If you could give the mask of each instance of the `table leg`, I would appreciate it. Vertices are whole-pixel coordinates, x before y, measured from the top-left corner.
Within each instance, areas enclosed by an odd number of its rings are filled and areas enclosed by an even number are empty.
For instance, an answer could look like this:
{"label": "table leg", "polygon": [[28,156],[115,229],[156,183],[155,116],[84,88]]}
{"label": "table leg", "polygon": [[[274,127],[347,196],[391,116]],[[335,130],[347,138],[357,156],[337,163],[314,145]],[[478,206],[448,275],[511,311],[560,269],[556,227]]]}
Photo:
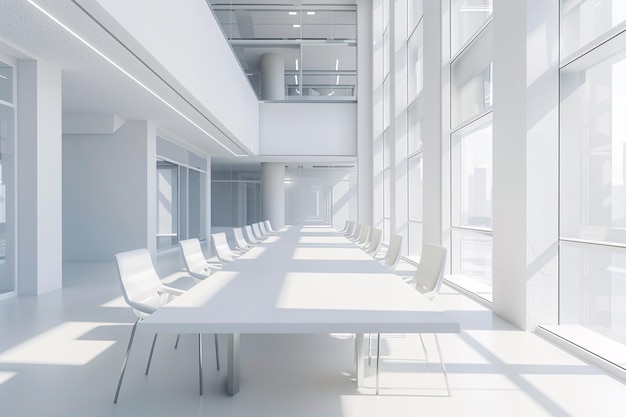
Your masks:
{"label": "table leg", "polygon": [[356,349],[355,355],[356,361],[356,376],[357,388],[363,386],[364,372],[364,368],[363,364],[364,360],[363,349],[364,333],[357,333],[355,339],[356,345],[355,349]]}
{"label": "table leg", "polygon": [[227,372],[228,370],[227,379],[227,391],[229,395],[233,396],[237,394],[239,390],[240,380],[240,334],[237,333],[228,335],[228,363]]}

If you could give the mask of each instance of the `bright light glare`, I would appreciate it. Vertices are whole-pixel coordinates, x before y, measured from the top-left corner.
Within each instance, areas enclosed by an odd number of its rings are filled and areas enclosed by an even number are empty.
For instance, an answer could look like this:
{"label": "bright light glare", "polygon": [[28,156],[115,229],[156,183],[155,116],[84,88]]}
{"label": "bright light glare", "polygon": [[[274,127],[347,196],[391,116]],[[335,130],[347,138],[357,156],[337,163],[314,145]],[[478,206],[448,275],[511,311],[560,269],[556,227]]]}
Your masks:
{"label": "bright light glare", "polygon": [[96,329],[120,324],[116,323],[66,322],[34,337],[0,354],[0,363],[81,366],[87,364],[113,345],[116,341],[108,340],[78,340]]}
{"label": "bright light glare", "polygon": [[16,372],[0,372],[0,385],[7,381],[17,374]]}

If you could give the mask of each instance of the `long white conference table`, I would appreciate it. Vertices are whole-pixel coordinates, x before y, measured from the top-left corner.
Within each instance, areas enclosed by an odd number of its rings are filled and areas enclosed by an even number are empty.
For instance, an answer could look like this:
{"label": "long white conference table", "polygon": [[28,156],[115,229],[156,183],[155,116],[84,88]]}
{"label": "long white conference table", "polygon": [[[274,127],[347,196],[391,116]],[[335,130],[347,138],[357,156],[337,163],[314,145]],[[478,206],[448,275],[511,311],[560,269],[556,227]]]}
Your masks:
{"label": "long white conference table", "polygon": [[[234,396],[240,389],[239,351],[241,334],[295,334],[356,333],[356,376],[358,387],[363,383],[363,333],[459,333],[459,323],[378,262],[370,257],[331,227],[302,227],[292,226],[285,228],[192,288],[139,323],[138,331],[165,333],[215,333],[228,335],[227,393]],[[200,392],[202,395],[202,369],[200,365]]]}

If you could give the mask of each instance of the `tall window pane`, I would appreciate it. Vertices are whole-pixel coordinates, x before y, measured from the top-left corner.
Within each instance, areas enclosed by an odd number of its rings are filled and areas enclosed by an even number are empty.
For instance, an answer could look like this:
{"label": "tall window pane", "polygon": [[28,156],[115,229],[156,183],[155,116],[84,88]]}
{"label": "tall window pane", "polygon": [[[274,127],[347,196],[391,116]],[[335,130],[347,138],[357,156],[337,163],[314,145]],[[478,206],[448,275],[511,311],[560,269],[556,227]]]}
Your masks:
{"label": "tall window pane", "polygon": [[420,24],[408,41],[408,102],[412,101],[422,90],[423,86],[423,25]]}
{"label": "tall window pane", "polygon": [[157,248],[159,249],[172,246],[178,243],[178,232],[179,228],[178,219],[178,194],[179,190],[178,183],[178,166],[174,164],[164,161],[157,161]]}
{"label": "tall window pane", "polygon": [[423,0],[408,0],[408,6],[407,4],[408,12],[408,33],[410,34],[416,26],[423,15]]}
{"label": "tall window pane", "polygon": [[492,225],[492,127],[490,114],[474,124],[452,135],[453,175],[453,226],[491,229]]}
{"label": "tall window pane", "polygon": [[15,258],[15,177],[14,158],[15,128],[15,110],[11,105],[0,104],[0,295],[10,293],[16,290],[16,283],[14,262]]}
{"label": "tall window pane", "polygon": [[561,210],[561,237],[613,243],[626,244],[626,117],[626,35],[622,35],[603,48],[594,51],[561,70],[561,207],[566,209]]}
{"label": "tall window pane", "polygon": [[564,58],[605,33],[618,26],[623,26],[626,21],[626,1],[622,0],[561,0],[561,53]]}
{"label": "tall window pane", "polygon": [[409,246],[409,255],[417,255],[421,252],[423,213],[423,154],[419,153],[409,159],[408,163],[409,207],[409,211],[408,215],[409,221],[409,236],[408,240]]}
{"label": "tall window pane", "polygon": [[481,34],[451,65],[451,114],[453,127],[483,112],[491,107],[493,103],[492,92],[492,36],[490,24]]}
{"label": "tall window pane", "polygon": [[491,16],[493,8],[493,0],[452,0],[451,5],[451,55],[455,55],[463,45],[467,43],[482,26]]}
{"label": "tall window pane", "polygon": [[423,145],[423,109],[422,98],[420,95],[410,106],[408,110],[408,151],[410,155],[422,149]]}

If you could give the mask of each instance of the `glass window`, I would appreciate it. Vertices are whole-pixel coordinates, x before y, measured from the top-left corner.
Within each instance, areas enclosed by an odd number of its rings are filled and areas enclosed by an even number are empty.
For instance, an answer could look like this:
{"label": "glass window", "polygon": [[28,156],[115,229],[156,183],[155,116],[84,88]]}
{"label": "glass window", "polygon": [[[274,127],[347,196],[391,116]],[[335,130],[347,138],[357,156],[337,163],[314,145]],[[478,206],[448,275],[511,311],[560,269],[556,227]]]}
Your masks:
{"label": "glass window", "polygon": [[408,0],[408,33],[410,34],[417,25],[419,21],[423,15],[423,0]]}
{"label": "glass window", "polygon": [[12,293],[16,290],[15,257],[15,212],[14,208],[15,202],[15,176],[14,155],[15,133],[15,110],[12,106],[0,104],[0,295]]}
{"label": "glass window", "polygon": [[408,209],[409,231],[408,242],[409,252],[409,256],[421,253],[422,241],[423,205],[423,154],[420,153],[408,159],[408,196],[409,200]]}
{"label": "glass window", "polygon": [[423,89],[423,25],[420,24],[408,41],[408,99],[410,103]]}
{"label": "glass window", "polygon": [[13,103],[13,90],[14,86],[13,79],[13,67],[1,61],[0,62],[0,101],[3,101],[7,103]]}
{"label": "glass window", "polygon": [[182,166],[167,161],[157,160],[157,249],[162,249],[176,245],[180,240],[195,238],[202,240],[206,239],[206,176],[204,172]]}
{"label": "glass window", "polygon": [[626,124],[626,44],[626,33],[589,53],[561,70],[561,176],[561,221],[560,228],[562,238],[622,244],[626,244]]}
{"label": "glass window", "polygon": [[451,55],[454,56],[476,33],[491,17],[493,8],[493,0],[452,0],[451,5]]}
{"label": "glass window", "polygon": [[423,145],[423,102],[421,94],[409,107],[408,112],[408,151],[410,155],[422,149]]}
{"label": "glass window", "polygon": [[491,107],[493,103],[492,94],[492,36],[490,24],[478,38],[458,57],[451,64],[451,115],[453,127],[483,112]]}
{"label": "glass window", "polygon": [[157,161],[157,248],[159,249],[172,246],[178,243],[178,232],[179,228],[178,217],[178,193],[179,189],[178,178],[178,166],[174,164],[164,161]]}
{"label": "glass window", "polygon": [[566,57],[599,37],[614,28],[623,25],[626,20],[626,1],[622,0],[561,0],[561,51],[562,57]]}
{"label": "glass window", "polygon": [[[452,264],[451,266],[452,274],[460,274],[470,279],[473,283],[463,282],[463,286],[480,296],[487,299],[492,299],[489,290],[492,286],[492,238],[491,234],[478,231],[458,229],[452,229],[452,235],[451,256]],[[483,288],[487,290],[486,293],[482,293]]]}
{"label": "glass window", "polygon": [[622,343],[626,343],[626,249],[601,245],[593,245],[571,242],[560,242],[560,325],[579,325]]}
{"label": "glass window", "polygon": [[385,242],[389,242],[390,233],[391,233],[390,227],[391,209],[391,170],[386,168],[383,172],[383,237]]}
{"label": "glass window", "polygon": [[476,122],[453,134],[452,141],[453,174],[452,179],[452,225],[456,227],[465,227],[487,229],[491,229],[492,225],[492,130],[491,115],[487,115]]}
{"label": "glass window", "polygon": [[386,30],[383,35],[383,75],[386,77],[390,72],[391,51],[390,34],[390,30]]}
{"label": "glass window", "polygon": [[391,77],[388,76],[383,83],[383,126],[385,130],[390,126],[391,120]]}

